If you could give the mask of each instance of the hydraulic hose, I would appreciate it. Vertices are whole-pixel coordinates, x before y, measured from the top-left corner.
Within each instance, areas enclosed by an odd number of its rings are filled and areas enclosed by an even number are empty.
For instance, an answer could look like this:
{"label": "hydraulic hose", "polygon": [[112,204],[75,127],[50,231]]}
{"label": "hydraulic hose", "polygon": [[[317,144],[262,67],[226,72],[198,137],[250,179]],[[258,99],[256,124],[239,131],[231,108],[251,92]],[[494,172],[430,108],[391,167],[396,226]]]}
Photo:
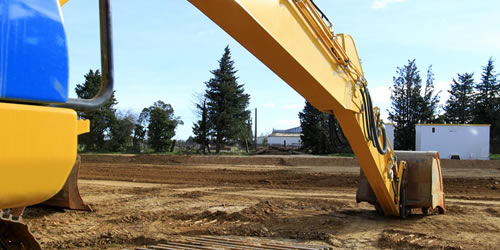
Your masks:
{"label": "hydraulic hose", "polygon": [[329,115],[329,133],[330,139],[335,149],[338,151],[342,150],[347,144],[348,146],[348,142],[344,135],[342,130],[339,125],[339,124],[334,115]]}
{"label": "hydraulic hose", "polygon": [[[375,116],[371,97],[369,91],[364,83],[362,83],[361,93],[362,95],[362,100],[365,108],[364,113],[365,120],[365,124],[367,131],[368,138],[377,149],[378,153],[385,155],[387,152],[387,137],[385,128],[381,125],[380,118],[377,114],[377,117]],[[380,136],[382,136],[382,145],[380,142]]]}

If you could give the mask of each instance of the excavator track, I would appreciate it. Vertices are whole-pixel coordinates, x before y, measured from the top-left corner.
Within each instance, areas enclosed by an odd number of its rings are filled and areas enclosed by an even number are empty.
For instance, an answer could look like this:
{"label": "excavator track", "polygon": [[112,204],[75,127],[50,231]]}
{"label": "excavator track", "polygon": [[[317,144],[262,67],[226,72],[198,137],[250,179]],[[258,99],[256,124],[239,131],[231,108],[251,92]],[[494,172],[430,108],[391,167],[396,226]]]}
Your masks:
{"label": "excavator track", "polygon": [[30,231],[27,225],[22,222],[20,216],[15,215],[11,214],[9,210],[3,210],[0,219],[0,249],[10,250],[25,249],[30,249],[37,250],[41,248],[38,242]]}
{"label": "excavator track", "polygon": [[247,249],[258,250],[262,249],[279,250],[291,249],[296,250],[329,250],[333,248],[326,246],[310,246],[299,244],[292,242],[275,241],[264,239],[258,239],[260,240],[246,238],[234,237],[201,236],[197,237],[188,237],[181,241],[168,241],[162,244],[154,245],[141,248],[136,248],[136,250],[144,250],[165,249],[169,250],[180,249],[199,249],[210,250],[233,249]]}

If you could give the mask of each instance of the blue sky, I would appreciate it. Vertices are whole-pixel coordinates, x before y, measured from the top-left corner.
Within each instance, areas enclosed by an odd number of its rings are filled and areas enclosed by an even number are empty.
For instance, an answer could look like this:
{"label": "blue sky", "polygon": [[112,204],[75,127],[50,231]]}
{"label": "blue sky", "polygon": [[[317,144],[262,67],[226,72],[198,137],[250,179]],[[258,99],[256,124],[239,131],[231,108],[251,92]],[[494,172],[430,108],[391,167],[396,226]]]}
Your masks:
{"label": "blue sky", "polygon": [[[150,0],[146,1],[116,0],[112,2],[114,39],[116,93],[119,111],[138,113],[159,99],[170,104],[185,123],[177,129],[176,139],[185,139],[190,136],[193,122],[197,120],[194,110],[195,95],[204,91],[204,84],[211,76],[209,71],[215,69],[226,45],[230,46],[240,84],[245,84],[245,91],[251,95],[250,109],[258,108],[258,133],[270,133],[273,128],[284,129],[300,125],[297,113],[303,109],[304,99],[186,0]],[[390,87],[397,68],[406,64],[409,59],[415,59],[424,80],[428,65],[432,64],[437,88],[442,90],[443,101],[447,98],[446,91],[457,73],[474,72],[478,81],[483,66],[489,58],[500,59],[500,2],[496,0],[465,1],[461,0],[316,0],[316,2],[334,24],[336,33],[350,33],[355,39],[357,47],[375,104],[385,110],[390,107]],[[72,0],[62,8],[69,41],[70,63],[70,95],[75,96],[73,87],[84,81],[83,75],[90,69],[100,68],[98,18],[98,0]],[[500,64],[497,60],[497,70]]]}

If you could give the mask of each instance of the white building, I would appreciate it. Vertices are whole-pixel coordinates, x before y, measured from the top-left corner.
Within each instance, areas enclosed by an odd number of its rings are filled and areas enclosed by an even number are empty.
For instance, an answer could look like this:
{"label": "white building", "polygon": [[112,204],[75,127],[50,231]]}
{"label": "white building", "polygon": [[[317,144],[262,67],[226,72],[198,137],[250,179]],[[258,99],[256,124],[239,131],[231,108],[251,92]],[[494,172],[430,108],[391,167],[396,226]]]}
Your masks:
{"label": "white building", "polygon": [[488,160],[490,150],[489,146],[490,130],[490,125],[476,125],[440,124],[418,124],[416,127],[416,151],[438,151],[442,159],[450,159],[454,156],[458,156],[461,160]]}
{"label": "white building", "polygon": [[[273,129],[273,132],[267,138],[267,144],[271,145],[280,146],[284,146],[284,145],[292,147],[301,147],[302,142],[300,136],[302,135],[302,131],[301,127],[296,127],[291,129],[283,130]],[[394,147],[394,124],[384,124],[386,130],[386,134],[391,145]],[[261,136],[257,138],[257,144],[263,144],[265,138]]]}
{"label": "white building", "polygon": [[297,147],[295,148],[301,147],[301,136],[302,131],[301,127],[297,127],[285,130],[281,130],[273,129],[273,133],[269,135],[267,139],[267,143],[270,145],[282,146],[293,147]]}
{"label": "white building", "polygon": [[258,136],[257,139],[257,145],[263,145],[265,141],[267,144],[267,136],[260,135],[262,136]]}

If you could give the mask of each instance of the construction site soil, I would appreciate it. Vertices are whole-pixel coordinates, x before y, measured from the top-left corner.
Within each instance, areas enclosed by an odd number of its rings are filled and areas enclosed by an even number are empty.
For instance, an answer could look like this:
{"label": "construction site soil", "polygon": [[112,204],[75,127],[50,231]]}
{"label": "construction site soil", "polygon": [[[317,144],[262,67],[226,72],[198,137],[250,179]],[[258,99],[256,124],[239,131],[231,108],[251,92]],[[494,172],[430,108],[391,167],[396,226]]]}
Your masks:
{"label": "construction site soil", "polygon": [[70,249],[75,248],[98,249],[131,249],[172,241],[182,241],[195,236],[238,237],[253,240],[274,240],[296,244],[352,249],[413,249],[417,248],[434,249],[500,249],[500,161],[442,161],[447,210],[446,215],[440,215],[435,211],[427,216],[416,210],[405,220],[377,215],[372,206],[364,203],[356,204],[355,195],[359,174],[359,165],[355,159],[347,158],[303,156],[177,156],[155,155],[83,155],[79,181],[80,191],[84,200],[92,206],[93,212],[64,210],[45,207],[31,207],[25,212],[24,219],[44,249]]}

